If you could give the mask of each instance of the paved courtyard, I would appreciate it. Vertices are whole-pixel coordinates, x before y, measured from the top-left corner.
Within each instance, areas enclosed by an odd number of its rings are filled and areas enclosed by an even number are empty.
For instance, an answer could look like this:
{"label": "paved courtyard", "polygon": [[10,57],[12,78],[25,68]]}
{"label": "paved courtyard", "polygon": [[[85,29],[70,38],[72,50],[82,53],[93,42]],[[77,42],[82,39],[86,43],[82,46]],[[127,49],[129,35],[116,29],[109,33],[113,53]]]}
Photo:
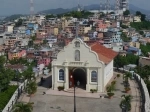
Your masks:
{"label": "paved courtyard", "polygon": [[[50,76],[46,82],[45,82],[43,86],[38,87],[38,90],[34,97],[31,97],[30,102],[34,102],[33,112],[73,112],[74,108],[74,101],[73,94],[72,92],[72,96],[66,96],[62,94],[63,95],[59,95],[51,94],[53,92],[49,92],[52,91],[48,88],[50,83],[49,80],[50,82]],[[113,78],[111,81],[116,80],[116,88],[114,92],[115,94],[113,98],[111,99],[105,98],[91,97],[92,98],[88,97],[86,98],[84,97],[76,97],[76,108],[77,112],[122,112],[122,111],[119,106],[119,105],[121,101],[121,96],[127,93],[124,93],[123,79],[122,74],[120,78]],[[138,112],[139,107],[135,106],[137,107],[133,106],[138,104],[136,104],[132,103],[133,110],[130,111],[133,112]],[[87,94],[91,94],[97,96],[98,93],[82,93],[86,95]],[[135,93],[133,90],[133,92],[129,94],[133,94],[135,96],[133,93]],[[46,92],[45,96],[44,94],[43,96],[43,92]],[[117,74],[116,72],[115,76]],[[138,90],[136,93],[137,94]],[[83,96],[82,94],[81,96]],[[137,96],[136,98],[138,98]],[[137,100],[136,102],[138,102]]]}
{"label": "paved courtyard", "polygon": [[[46,95],[36,95],[35,97],[31,98],[30,102],[34,102],[34,108],[33,112],[73,112],[74,106],[73,100],[74,101],[73,97],[60,96]],[[121,110],[119,106],[121,99],[117,98],[109,99],[106,98],[102,99],[82,98],[76,98],[76,108],[77,112],[121,112]]]}

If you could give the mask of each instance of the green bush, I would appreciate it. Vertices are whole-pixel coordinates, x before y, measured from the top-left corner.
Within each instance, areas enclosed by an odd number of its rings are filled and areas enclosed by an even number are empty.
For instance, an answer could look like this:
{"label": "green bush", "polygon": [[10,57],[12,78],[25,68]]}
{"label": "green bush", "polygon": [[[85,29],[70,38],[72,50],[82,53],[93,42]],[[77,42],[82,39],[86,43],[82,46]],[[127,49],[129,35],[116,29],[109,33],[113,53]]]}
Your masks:
{"label": "green bush", "polygon": [[14,93],[16,91],[17,87],[18,86],[13,86],[15,85],[11,86],[8,86],[8,89],[0,93],[0,110],[3,110],[4,108],[7,104]]}
{"label": "green bush", "polygon": [[117,74],[118,79],[120,76],[120,74]]}
{"label": "green bush", "polygon": [[116,81],[112,81],[111,84],[116,84]]}
{"label": "green bush", "polygon": [[97,89],[90,89],[91,93],[97,92]]}
{"label": "green bush", "polygon": [[64,86],[58,86],[58,89],[59,91],[64,90]]}
{"label": "green bush", "polygon": [[106,94],[110,97],[114,95],[114,93],[108,93]]}

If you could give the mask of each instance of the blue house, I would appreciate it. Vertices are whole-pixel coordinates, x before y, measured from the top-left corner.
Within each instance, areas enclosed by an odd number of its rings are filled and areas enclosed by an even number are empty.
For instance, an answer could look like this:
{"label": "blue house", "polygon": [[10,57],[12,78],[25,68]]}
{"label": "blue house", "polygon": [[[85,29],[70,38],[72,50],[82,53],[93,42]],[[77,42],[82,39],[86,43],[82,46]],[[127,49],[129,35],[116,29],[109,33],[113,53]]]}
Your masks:
{"label": "blue house", "polygon": [[137,36],[133,36],[132,38],[131,36],[131,41],[133,42],[137,42],[138,41],[138,37]]}
{"label": "blue house", "polygon": [[141,49],[139,49],[135,47],[130,47],[127,49],[127,53],[131,53],[135,55],[141,55]]}

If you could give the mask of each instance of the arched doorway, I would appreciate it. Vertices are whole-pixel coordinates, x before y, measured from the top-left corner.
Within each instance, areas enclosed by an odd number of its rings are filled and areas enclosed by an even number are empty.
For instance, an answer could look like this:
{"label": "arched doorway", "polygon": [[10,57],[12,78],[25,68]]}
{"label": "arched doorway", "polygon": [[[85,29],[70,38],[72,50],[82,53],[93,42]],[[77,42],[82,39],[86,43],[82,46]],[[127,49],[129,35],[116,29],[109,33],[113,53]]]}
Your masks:
{"label": "arched doorway", "polygon": [[74,68],[72,72],[74,83],[76,86],[78,81],[80,84],[78,87],[84,89],[86,89],[86,72],[84,68]]}

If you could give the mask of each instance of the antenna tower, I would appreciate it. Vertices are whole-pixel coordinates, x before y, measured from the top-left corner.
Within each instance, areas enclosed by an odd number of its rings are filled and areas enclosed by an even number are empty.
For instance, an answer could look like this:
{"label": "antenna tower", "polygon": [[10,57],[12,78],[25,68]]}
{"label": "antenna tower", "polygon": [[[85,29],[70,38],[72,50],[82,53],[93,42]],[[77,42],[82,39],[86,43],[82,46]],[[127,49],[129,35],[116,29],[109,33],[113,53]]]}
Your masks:
{"label": "antenna tower", "polygon": [[103,9],[103,5],[102,0],[100,0],[100,13]]}
{"label": "antenna tower", "polygon": [[33,19],[34,11],[33,0],[30,0],[30,15],[31,21]]}
{"label": "antenna tower", "polygon": [[105,9],[106,7],[107,14],[110,9],[110,0],[106,0]]}
{"label": "antenna tower", "polygon": [[120,0],[116,0],[116,13],[119,13],[120,7]]}

